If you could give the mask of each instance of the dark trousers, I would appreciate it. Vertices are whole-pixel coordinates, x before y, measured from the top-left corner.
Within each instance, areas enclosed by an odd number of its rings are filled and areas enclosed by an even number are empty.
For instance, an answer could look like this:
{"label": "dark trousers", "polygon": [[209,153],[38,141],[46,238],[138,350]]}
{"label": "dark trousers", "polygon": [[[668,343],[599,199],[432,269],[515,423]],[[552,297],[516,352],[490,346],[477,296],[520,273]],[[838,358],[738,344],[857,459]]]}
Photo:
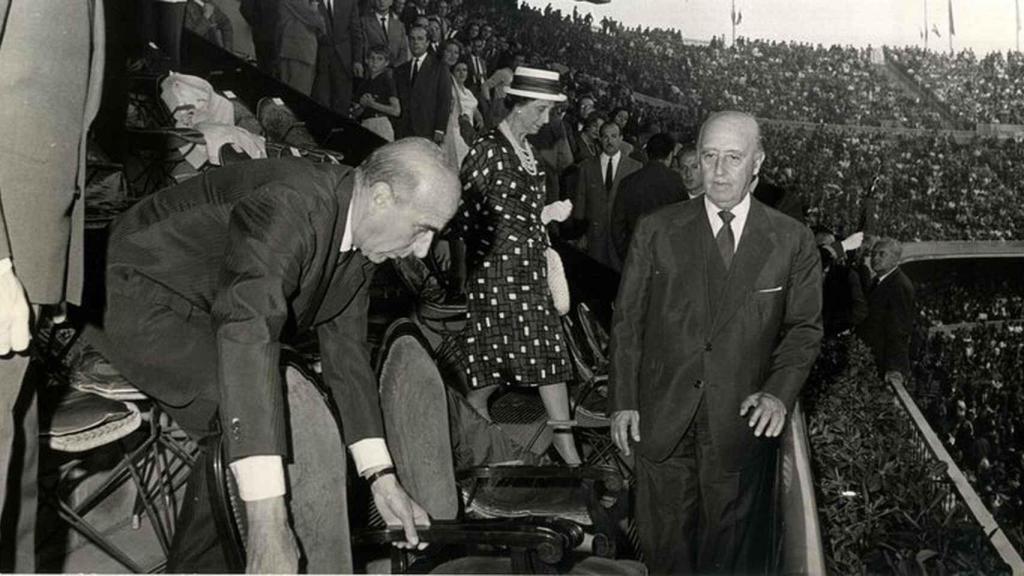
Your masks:
{"label": "dark trousers", "polygon": [[343,64],[339,58],[329,53],[334,47],[326,46],[321,46],[318,51],[318,55],[314,82],[312,88],[312,97],[323,106],[341,115],[348,115],[353,91],[353,82],[352,71]]}
{"label": "dark trousers", "polygon": [[184,26],[186,7],[186,2],[163,2],[156,0],[144,0],[140,6],[141,14],[142,38],[144,42],[152,42],[158,46],[164,55],[170,59],[171,70],[180,71],[181,67],[181,56],[180,51],[182,31]]}
{"label": "dark trousers", "polygon": [[738,471],[725,471],[715,456],[709,431],[706,408],[702,403],[693,422],[671,455],[663,462],[654,462],[638,454],[636,468],[636,500],[635,511],[641,546],[648,568],[652,574],[713,574],[720,573],[757,574],[764,572],[771,547],[769,525],[773,467],[773,457],[763,457]]}
{"label": "dark trousers", "polygon": [[[83,336],[111,361],[116,368],[134,385],[157,401],[190,437],[198,442],[216,432],[215,419],[218,403],[216,341],[208,320],[183,299],[177,300],[164,290],[139,284],[130,289],[119,286],[108,277],[107,311],[103,328],[90,327]],[[184,499],[177,520],[167,567],[169,573],[226,573],[229,568],[216,531],[206,479],[206,453],[201,453],[189,478]]]}

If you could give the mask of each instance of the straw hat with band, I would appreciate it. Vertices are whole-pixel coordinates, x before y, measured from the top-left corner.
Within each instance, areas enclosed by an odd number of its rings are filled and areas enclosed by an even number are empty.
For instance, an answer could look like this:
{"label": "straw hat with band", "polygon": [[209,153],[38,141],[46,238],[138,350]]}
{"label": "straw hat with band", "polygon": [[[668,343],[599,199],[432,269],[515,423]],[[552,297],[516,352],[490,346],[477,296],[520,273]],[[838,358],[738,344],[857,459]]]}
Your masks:
{"label": "straw hat with band", "polygon": [[513,79],[510,87],[506,89],[506,95],[512,95],[526,98],[559,102],[564,102],[568,99],[562,91],[559,72],[521,66],[515,69]]}

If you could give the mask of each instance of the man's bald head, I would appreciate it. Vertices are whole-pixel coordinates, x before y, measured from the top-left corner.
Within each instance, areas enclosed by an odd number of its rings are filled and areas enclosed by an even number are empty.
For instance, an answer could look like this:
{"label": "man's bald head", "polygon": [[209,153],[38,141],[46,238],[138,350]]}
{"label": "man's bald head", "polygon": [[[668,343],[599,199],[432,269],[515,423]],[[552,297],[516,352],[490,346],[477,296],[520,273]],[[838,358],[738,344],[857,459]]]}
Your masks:
{"label": "man's bald head", "polygon": [[407,138],[384,146],[375,151],[356,169],[352,212],[353,242],[367,257],[376,262],[389,258],[402,257],[412,254],[424,257],[434,237],[447,223],[456,211],[460,196],[459,176],[448,163],[440,148],[424,138]]}
{"label": "man's bald head", "polygon": [[764,158],[759,127],[755,118],[747,113],[735,111],[713,113],[705,122],[701,128],[698,144],[698,151],[705,194],[715,205],[724,210],[730,209],[741,202],[751,191]]}

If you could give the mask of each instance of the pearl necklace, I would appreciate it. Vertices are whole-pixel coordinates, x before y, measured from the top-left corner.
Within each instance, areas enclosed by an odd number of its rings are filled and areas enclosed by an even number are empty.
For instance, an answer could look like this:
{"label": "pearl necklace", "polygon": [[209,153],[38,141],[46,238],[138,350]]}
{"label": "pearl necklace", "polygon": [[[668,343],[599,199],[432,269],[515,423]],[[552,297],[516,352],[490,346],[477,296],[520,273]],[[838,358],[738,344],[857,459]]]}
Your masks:
{"label": "pearl necklace", "polygon": [[503,120],[498,126],[499,129],[506,137],[511,144],[525,171],[531,175],[537,176],[537,163],[529,144],[522,145],[513,135],[507,120]]}

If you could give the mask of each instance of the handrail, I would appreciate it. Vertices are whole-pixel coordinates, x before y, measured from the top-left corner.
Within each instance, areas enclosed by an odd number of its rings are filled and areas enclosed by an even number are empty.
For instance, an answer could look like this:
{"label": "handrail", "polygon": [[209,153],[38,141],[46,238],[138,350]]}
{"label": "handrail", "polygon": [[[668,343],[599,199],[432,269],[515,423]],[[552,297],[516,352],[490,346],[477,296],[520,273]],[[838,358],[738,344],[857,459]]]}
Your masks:
{"label": "handrail", "polygon": [[817,509],[813,474],[810,459],[810,449],[803,412],[798,401],[782,440],[782,462],[778,486],[782,516],[782,556],[779,574],[807,574],[811,575],[826,574],[825,557]]}
{"label": "handrail", "polygon": [[952,458],[903,385],[897,382],[891,383],[899,401],[913,421],[921,437],[934,456],[946,465],[946,473],[962,499],[984,532],[987,538],[1003,560],[1011,568],[1013,575],[1024,575],[1024,561],[976,492],[970,482]]}

